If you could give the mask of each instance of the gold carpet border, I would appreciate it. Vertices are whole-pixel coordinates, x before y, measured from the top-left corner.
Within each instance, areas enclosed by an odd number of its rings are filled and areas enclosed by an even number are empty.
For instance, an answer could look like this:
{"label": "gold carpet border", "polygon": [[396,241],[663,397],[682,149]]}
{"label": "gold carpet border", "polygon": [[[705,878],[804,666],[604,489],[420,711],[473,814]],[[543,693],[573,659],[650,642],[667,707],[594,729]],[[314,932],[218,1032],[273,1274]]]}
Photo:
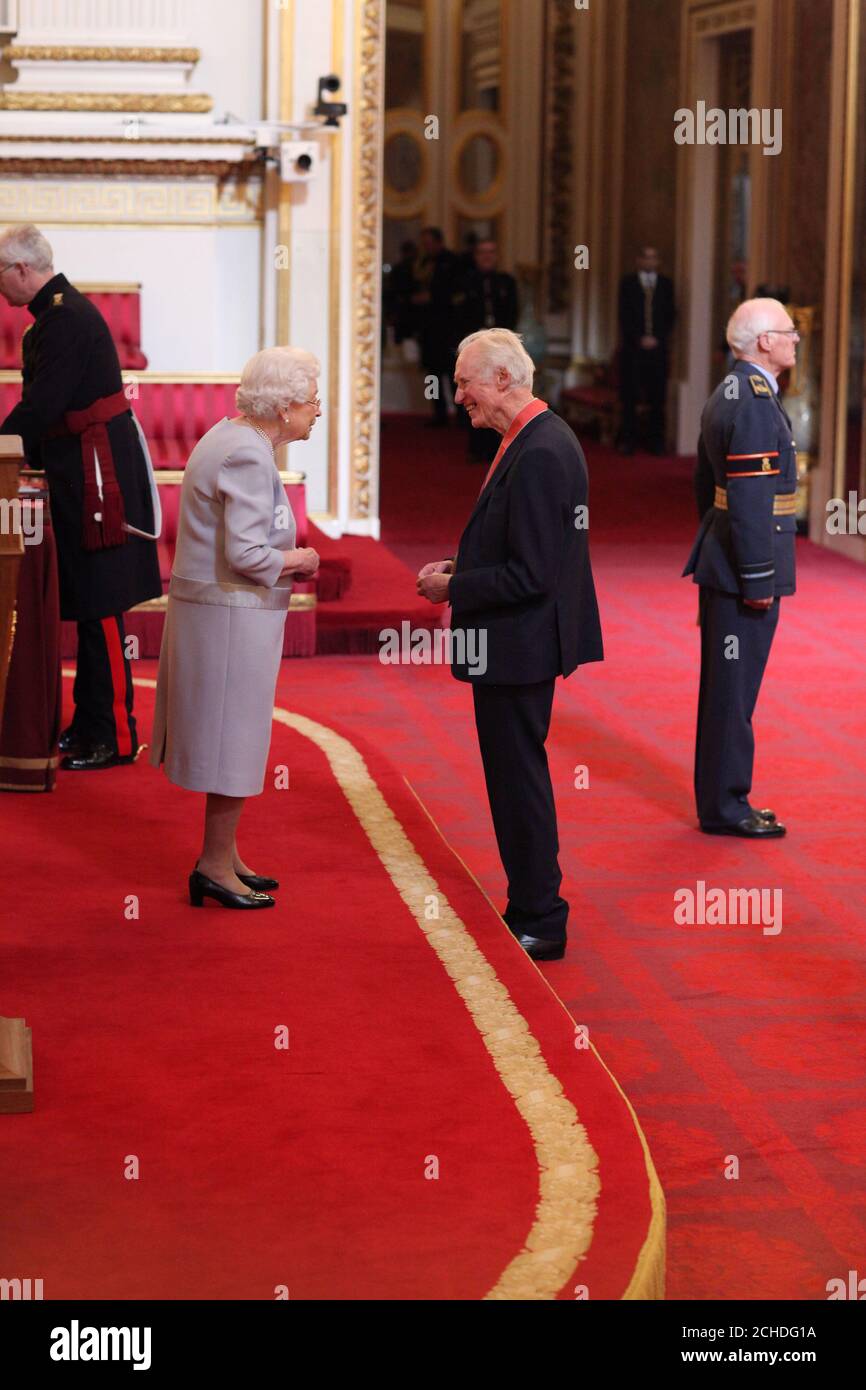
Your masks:
{"label": "gold carpet border", "polygon": [[[470,1013],[499,1076],[530,1132],[539,1169],[539,1197],[535,1217],[523,1249],[514,1257],[484,1298],[491,1300],[554,1300],[590,1248],[600,1186],[597,1156],[574,1108],[546,1063],[536,1040],[494,971],[430,873],[383,796],[360,753],[345,737],[306,717],[275,706],[273,718],[310,740],[324,753],[335,778],[392,882],[438,957]],[[440,920],[431,922],[424,918],[425,898],[433,893],[439,900]],[[141,677],[133,683],[155,689],[154,679]]]}
{"label": "gold carpet border", "polygon": [[[553,1300],[590,1249],[600,1187],[598,1158],[571,1102],[546,1064],[534,1037],[502,984],[429,872],[386,802],[359,752],[343,736],[305,717],[274,706],[273,718],[309,738],[323,751],[338,782],[389,876],[452,980],[478,1028],[495,1067],[530,1132],[539,1168],[539,1197],[535,1220],[522,1250],[512,1259],[485,1300]],[[665,1270],[665,1199],[640,1122],[626,1094],[591,1042],[590,1048],[621,1094],[636,1128],[647,1168],[652,1215],[647,1235],[623,1299],[664,1299]],[[495,912],[494,905],[470,869],[447,841],[410,783],[404,778],[407,788]],[[435,926],[424,919],[422,903],[430,892],[437,894],[442,915]],[[541,971],[537,973],[571,1022],[573,1017]],[[156,679],[136,676],[133,684],[155,690]],[[75,671],[63,667],[63,676],[72,680]]]}
{"label": "gold carpet border", "polygon": [[[665,1295],[666,1251],[666,1205],[664,1193],[654,1164],[646,1137],[634,1108],[621,1085],[589,1039],[589,1046],[595,1058],[607,1073],[626,1105],[642,1148],[648,1181],[651,1215],[646,1237],[642,1246],[630,1281],[622,1296],[622,1300],[663,1300]],[[435,830],[498,916],[498,911],[481,883],[447,838],[410,782],[404,777],[404,782]],[[554,989],[546,975],[535,966],[544,984],[573,1026],[577,1026],[577,1021]]]}
{"label": "gold carpet border", "polygon": [[[597,1157],[575,1109],[545,1061],[538,1044],[497,975],[442,892],[381,793],[360,753],[340,734],[301,715],[275,707],[274,719],[313,741],[326,756],[334,776],[396,888],[463,999],[497,1071],[530,1132],[539,1168],[539,1197],[534,1222],[522,1250],[514,1257],[485,1297],[492,1300],[553,1300],[570,1278],[591,1244],[600,1186]],[[427,921],[424,915],[425,897],[435,894],[439,903],[439,921]]]}

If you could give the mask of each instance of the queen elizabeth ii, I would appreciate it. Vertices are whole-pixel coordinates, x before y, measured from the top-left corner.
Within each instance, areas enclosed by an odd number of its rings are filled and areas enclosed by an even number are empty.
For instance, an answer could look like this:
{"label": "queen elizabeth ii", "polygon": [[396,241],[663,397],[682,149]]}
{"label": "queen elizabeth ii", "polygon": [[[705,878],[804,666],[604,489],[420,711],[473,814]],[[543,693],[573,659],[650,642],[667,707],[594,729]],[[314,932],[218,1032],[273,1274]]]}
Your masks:
{"label": "queen elizabeth ii", "polygon": [[237,849],[237,828],[246,798],[262,792],[269,748],[274,697],[293,579],[313,576],[319,565],[315,550],[295,547],[296,526],[274,457],[279,444],[308,439],[321,410],[317,394],[318,362],[310,353],[290,346],[260,350],[244,367],[236,397],[237,416],[214,425],[195,446],[184,473],[178,530],[160,658],[151,757],[175,784],[206,796],[202,850],[189,880],[190,903],[200,907],[208,897],[227,907],[247,910],[274,906],[277,881],[254,872]]}

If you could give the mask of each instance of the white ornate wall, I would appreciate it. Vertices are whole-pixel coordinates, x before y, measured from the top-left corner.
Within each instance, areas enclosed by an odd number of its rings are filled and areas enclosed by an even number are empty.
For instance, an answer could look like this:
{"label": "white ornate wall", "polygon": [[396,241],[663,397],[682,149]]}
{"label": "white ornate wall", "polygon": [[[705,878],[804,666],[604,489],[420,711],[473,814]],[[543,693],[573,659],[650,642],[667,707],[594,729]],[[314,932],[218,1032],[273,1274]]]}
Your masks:
{"label": "white ornate wall", "polygon": [[[383,0],[85,0],[0,0],[6,60],[0,74],[0,224],[31,219],[43,227],[55,247],[56,263],[75,280],[142,283],[142,344],[153,374],[233,375],[259,346],[293,341],[314,351],[322,361],[323,416],[310,444],[295,449],[290,465],[307,472],[309,509],[330,529],[378,534],[378,374],[382,23]],[[317,157],[307,183],[284,183],[256,150],[282,139],[311,140]],[[313,116],[320,76],[338,74],[349,113],[334,132]],[[261,122],[296,124],[300,130],[261,129]]]}

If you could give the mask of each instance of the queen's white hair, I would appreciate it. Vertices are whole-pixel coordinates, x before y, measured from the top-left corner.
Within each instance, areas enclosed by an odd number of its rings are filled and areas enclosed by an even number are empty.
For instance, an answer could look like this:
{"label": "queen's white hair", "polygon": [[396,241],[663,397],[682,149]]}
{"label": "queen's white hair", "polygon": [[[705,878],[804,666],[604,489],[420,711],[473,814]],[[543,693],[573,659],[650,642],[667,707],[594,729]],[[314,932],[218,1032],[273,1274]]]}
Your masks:
{"label": "queen's white hair", "polygon": [[728,321],[726,332],[726,339],[729,346],[736,355],[741,355],[749,350],[761,333],[773,327],[773,322],[779,310],[783,315],[787,312],[781,302],[773,298],[755,298],[744,302],[738,306]]}
{"label": "queen's white hair", "polygon": [[493,328],[476,332],[463,339],[458,348],[458,357],[470,346],[477,345],[485,379],[490,379],[502,369],[506,372],[512,387],[531,389],[535,371],[534,363],[524,347],[522,336],[504,328]]}
{"label": "queen's white hair", "polygon": [[278,346],[261,350],[248,360],[243,369],[235,400],[238,411],[251,418],[272,418],[289,405],[308,401],[316,390],[320,364],[310,352],[290,346]]}
{"label": "queen's white hair", "polygon": [[53,253],[50,243],[34,224],[14,224],[4,229],[0,235],[0,253],[4,262],[11,265],[20,261],[38,272],[53,270]]}

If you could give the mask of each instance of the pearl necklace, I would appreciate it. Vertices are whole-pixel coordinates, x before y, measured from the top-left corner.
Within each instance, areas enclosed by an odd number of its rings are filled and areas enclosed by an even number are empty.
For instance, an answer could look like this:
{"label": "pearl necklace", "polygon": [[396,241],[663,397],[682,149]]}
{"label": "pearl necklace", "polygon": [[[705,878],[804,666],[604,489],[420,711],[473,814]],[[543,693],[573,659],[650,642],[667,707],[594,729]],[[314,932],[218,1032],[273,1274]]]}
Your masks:
{"label": "pearl necklace", "polygon": [[247,417],[243,416],[244,423],[248,425],[260,435],[267,443],[271,451],[272,455],[276,455],[273,442],[267,432]]}

